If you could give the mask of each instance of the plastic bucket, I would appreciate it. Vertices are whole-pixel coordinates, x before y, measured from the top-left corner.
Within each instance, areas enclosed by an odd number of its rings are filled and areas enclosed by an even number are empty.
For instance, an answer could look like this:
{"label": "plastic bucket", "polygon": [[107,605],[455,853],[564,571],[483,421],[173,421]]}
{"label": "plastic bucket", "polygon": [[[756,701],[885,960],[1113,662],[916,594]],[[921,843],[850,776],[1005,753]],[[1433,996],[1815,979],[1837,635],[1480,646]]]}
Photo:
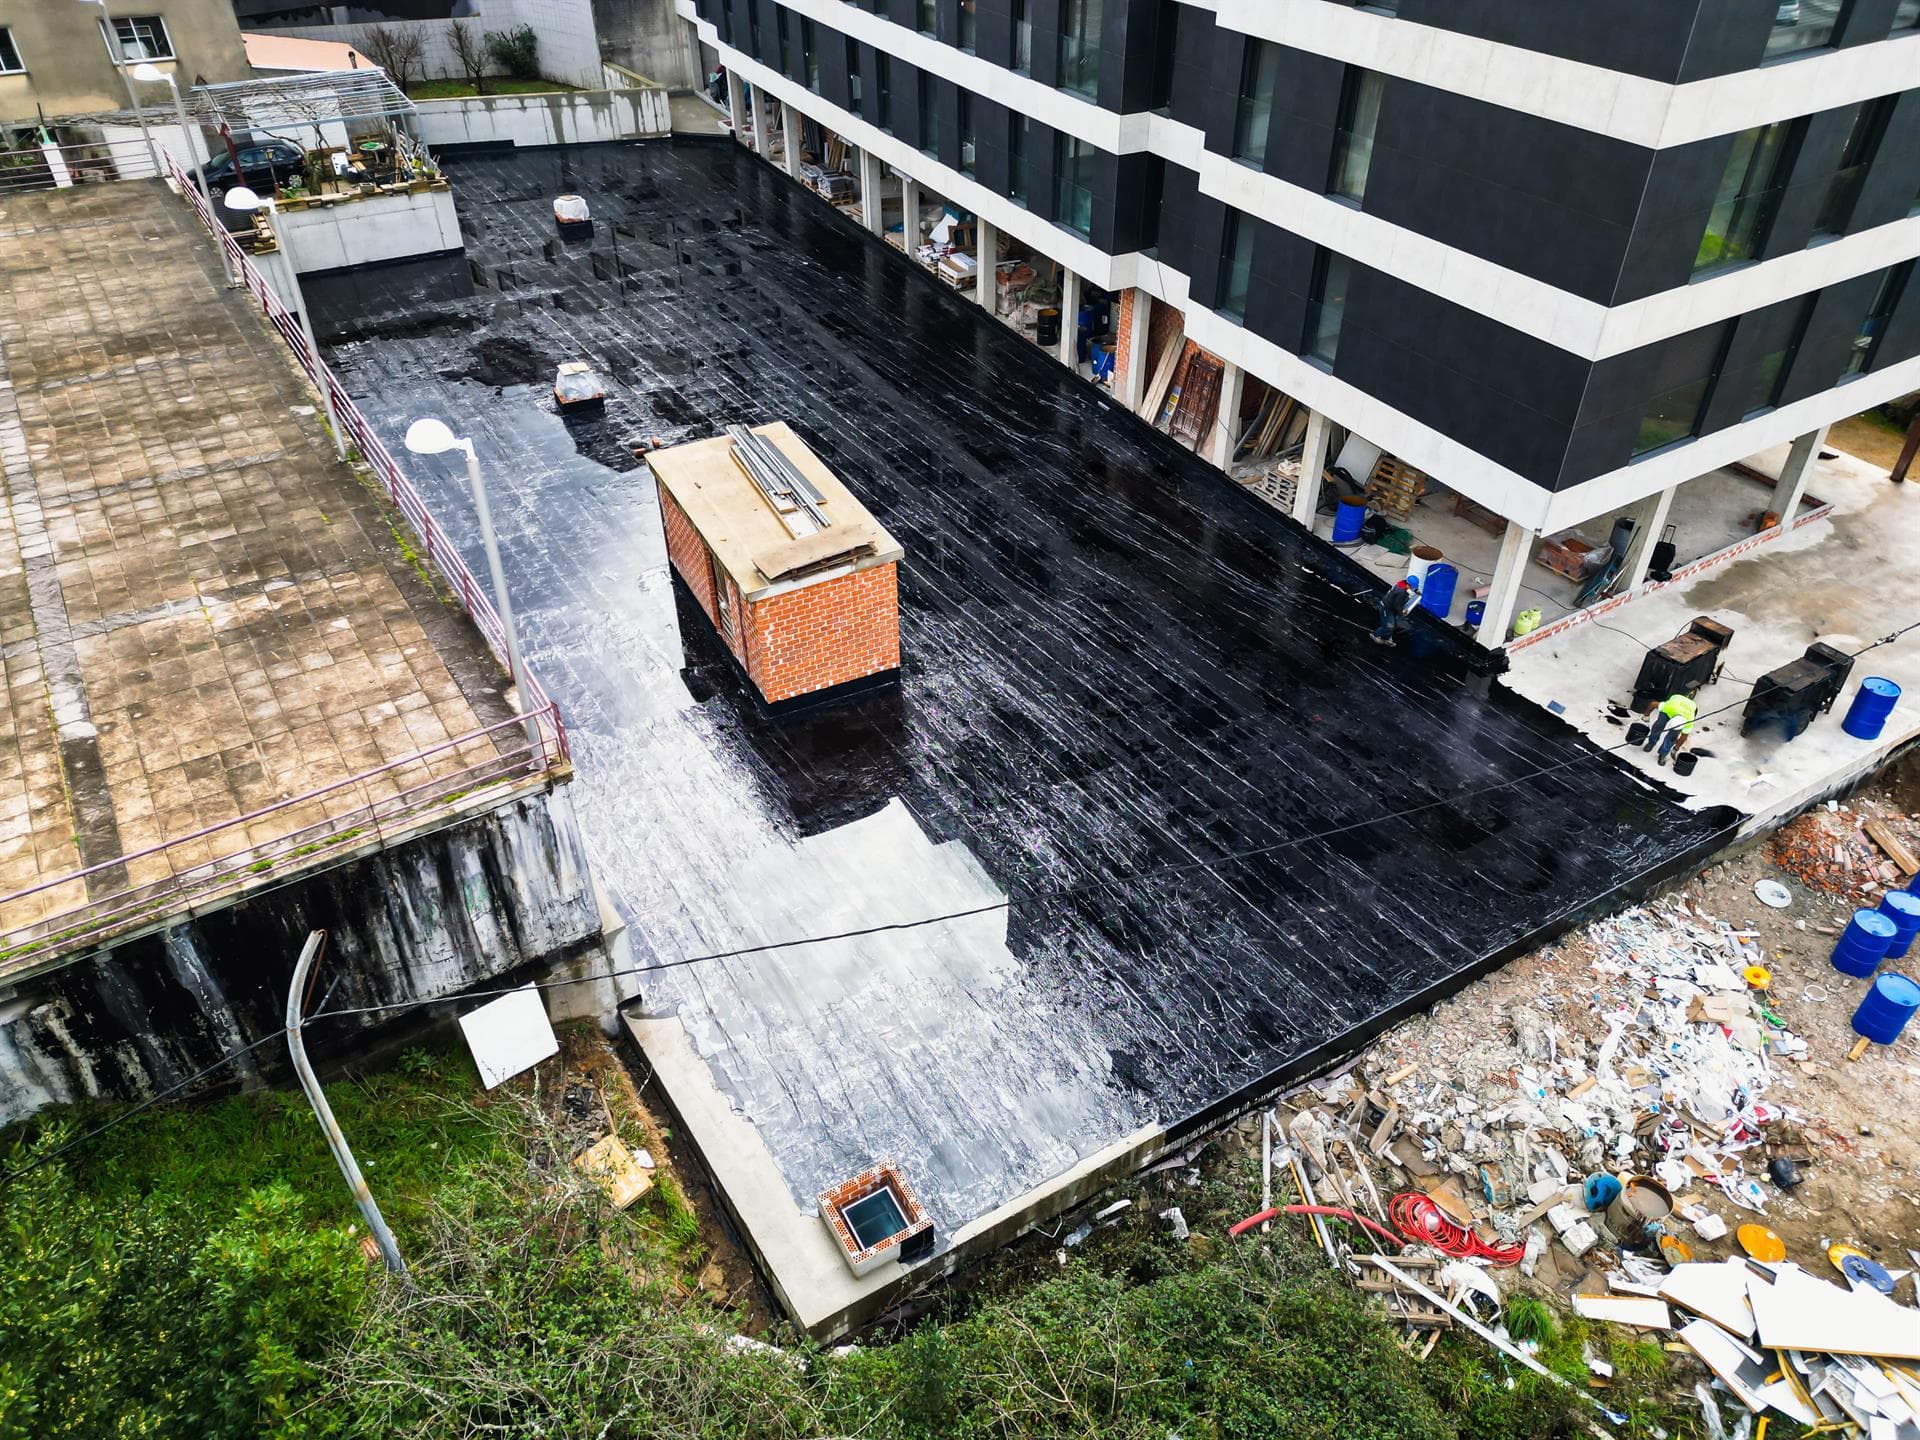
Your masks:
{"label": "plastic bucket", "polygon": [[1478,628],[1484,620],[1487,603],[1483,600],[1470,600],[1466,608],[1465,617],[1465,623],[1469,626]]}
{"label": "plastic bucket", "polygon": [[1856,1033],[1878,1044],[1891,1045],[1920,1006],[1920,984],[1901,974],[1889,973],[1878,976],[1852,1017],[1852,1026]]}
{"label": "plastic bucket", "polygon": [[1453,565],[1443,562],[1437,562],[1429,566],[1422,587],[1420,603],[1423,608],[1443,620],[1447,618],[1451,610],[1458,579],[1458,571]]}
{"label": "plastic bucket", "polygon": [[1885,958],[1896,959],[1906,956],[1916,934],[1920,932],[1920,896],[1905,890],[1886,892],[1878,910],[1894,921],[1897,929],[1896,937],[1887,950]]}
{"label": "plastic bucket", "polygon": [[1687,751],[1683,751],[1673,757],[1672,768],[1676,774],[1683,777],[1692,774],[1700,758],[1698,754]]}
{"label": "plastic bucket", "polygon": [[1871,977],[1897,935],[1897,927],[1893,919],[1877,910],[1858,909],[1853,912],[1845,929],[1835,945],[1831,958],[1832,965],[1842,973],[1859,978]]}
{"label": "plastic bucket", "polygon": [[1339,504],[1335,516],[1331,539],[1333,544],[1345,544],[1358,542],[1367,511],[1364,501],[1350,501],[1342,500]]}
{"label": "plastic bucket", "polygon": [[1431,567],[1442,560],[1444,553],[1437,548],[1426,544],[1415,544],[1410,549],[1408,558],[1407,571],[1408,578],[1424,580]]}
{"label": "plastic bucket", "polygon": [[1633,722],[1627,727],[1626,738],[1626,743],[1631,746],[1639,746],[1644,744],[1650,733],[1650,724],[1643,722]]}
{"label": "plastic bucket", "polygon": [[1883,677],[1869,676],[1863,679],[1842,723],[1842,729],[1849,735],[1862,740],[1878,739],[1900,696],[1899,684]]}
{"label": "plastic bucket", "polygon": [[1605,1217],[1608,1227],[1623,1246],[1642,1246],[1652,1243],[1662,1224],[1673,1212],[1672,1195],[1654,1179],[1636,1176],[1626,1180],[1620,1193],[1606,1208]]}

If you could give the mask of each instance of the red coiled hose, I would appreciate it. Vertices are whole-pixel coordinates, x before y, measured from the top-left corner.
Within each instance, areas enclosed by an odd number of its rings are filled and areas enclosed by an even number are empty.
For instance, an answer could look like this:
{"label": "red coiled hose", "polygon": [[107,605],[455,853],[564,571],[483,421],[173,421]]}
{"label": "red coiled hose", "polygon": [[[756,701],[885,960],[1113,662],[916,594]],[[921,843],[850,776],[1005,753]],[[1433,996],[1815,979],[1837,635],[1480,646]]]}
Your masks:
{"label": "red coiled hose", "polygon": [[1482,1241],[1470,1230],[1455,1223],[1430,1196],[1420,1192],[1399,1192],[1390,1199],[1387,1206],[1388,1219],[1408,1242],[1427,1245],[1456,1258],[1485,1259],[1498,1266],[1516,1265],[1524,1256],[1524,1246],[1492,1246]]}

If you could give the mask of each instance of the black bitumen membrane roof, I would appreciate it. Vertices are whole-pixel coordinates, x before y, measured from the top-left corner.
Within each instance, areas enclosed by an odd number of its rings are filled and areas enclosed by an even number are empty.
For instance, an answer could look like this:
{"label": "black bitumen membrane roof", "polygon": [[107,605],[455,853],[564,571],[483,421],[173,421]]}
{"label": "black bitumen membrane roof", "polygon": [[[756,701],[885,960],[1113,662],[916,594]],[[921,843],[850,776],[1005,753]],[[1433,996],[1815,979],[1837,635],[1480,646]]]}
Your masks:
{"label": "black bitumen membrane roof", "polygon": [[[685,141],[450,158],[468,254],[310,283],[323,344],[394,450],[410,417],[439,414],[479,444],[530,661],[567,713],[579,772],[569,794],[641,964],[921,917],[1012,897],[1007,913],[665,970],[642,978],[646,1008],[679,1015],[735,1105],[758,1126],[798,1204],[879,1158],[898,1162],[946,1233],[1147,1125],[1188,1129],[1555,929],[1701,853],[1731,817],[1689,813],[1463,660],[1465,647],[1433,630],[1396,652],[1370,645],[1366,576],[763,163],[728,143]],[[704,438],[728,422],[788,420],[905,547],[899,687],[819,712],[768,719],[667,567],[652,482],[631,443]],[[441,460],[405,461],[483,575],[463,474]],[[615,392],[601,420],[563,423],[549,393],[556,366],[588,359]],[[587,196],[598,224],[590,241],[557,240],[549,205],[568,190]]]}

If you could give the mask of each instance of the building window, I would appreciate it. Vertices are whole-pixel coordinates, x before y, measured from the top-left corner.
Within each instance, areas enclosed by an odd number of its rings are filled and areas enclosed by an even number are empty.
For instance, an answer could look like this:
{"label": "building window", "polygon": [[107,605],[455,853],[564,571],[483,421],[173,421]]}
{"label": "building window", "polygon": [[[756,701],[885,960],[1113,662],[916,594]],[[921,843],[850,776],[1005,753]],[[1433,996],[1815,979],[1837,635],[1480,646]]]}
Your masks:
{"label": "building window", "polygon": [[174,58],[171,41],[162,18],[157,15],[114,17],[111,22],[123,63],[130,64],[155,60],[170,60]]}
{"label": "building window", "polygon": [[801,22],[801,37],[803,65],[808,88],[817,93],[820,89],[819,56],[814,22],[809,18],[802,17]]}
{"label": "building window", "polygon": [[884,52],[877,51],[875,59],[875,76],[876,122],[882,130],[893,133],[890,74],[890,57]]}
{"label": "building window", "polygon": [[1102,19],[1102,0],[1061,0],[1060,88],[1090,99],[1097,98],[1099,78]]}
{"label": "building window", "polygon": [[961,88],[958,99],[959,167],[963,174],[971,176],[976,175],[976,138],[972,92]]}
{"label": "building window", "polygon": [[859,47],[858,42],[849,36],[845,41],[845,56],[850,110],[857,116],[864,116],[862,82]]}
{"label": "building window", "polygon": [[1029,204],[1029,164],[1031,121],[1027,115],[1011,112],[1008,141],[1009,177],[1009,192],[1012,199],[1023,207]]}
{"label": "building window", "polygon": [[1093,198],[1094,147],[1087,141],[1060,133],[1056,138],[1055,161],[1056,180],[1055,201],[1055,220],[1084,237],[1090,236]]}
{"label": "building window", "polygon": [[937,0],[917,0],[916,15],[916,28],[921,33],[929,35],[937,35]]}
{"label": "building window", "polygon": [[757,59],[766,59],[762,41],[761,7],[753,2],[747,5],[749,28],[749,51]]}
{"label": "building window", "polygon": [[1263,166],[1279,65],[1279,46],[1261,41],[1250,41],[1243,62],[1235,129],[1233,156],[1257,168]]}
{"label": "building window", "polygon": [[1853,0],[1777,0],[1775,17],[1764,55],[1769,60],[1829,47]]}
{"label": "building window", "polygon": [[977,8],[978,0],[960,0],[959,15],[959,33],[958,38],[959,48],[971,54],[976,50],[977,30]]}
{"label": "building window", "polygon": [[1697,275],[1758,258],[1780,197],[1779,177],[1786,166],[1790,128],[1799,123],[1782,121],[1744,131],[1734,137],[1733,148],[1708,217],[1692,270]]}
{"label": "building window", "polygon": [[937,158],[940,153],[937,98],[934,77],[923,71],[918,74],[918,105],[919,148],[924,152]]}
{"label": "building window", "polygon": [[784,6],[776,7],[776,24],[778,48],[778,68],[783,75],[791,75],[790,36],[789,13]]}
{"label": "building window", "polygon": [[1229,211],[1222,252],[1218,311],[1236,320],[1244,320],[1249,289],[1255,222],[1248,216],[1235,209]]}
{"label": "building window", "polygon": [[1668,374],[1698,370],[1700,375],[1654,395],[1643,412],[1632,453],[1634,459],[1696,436],[1704,413],[1722,371],[1733,329],[1729,324],[1679,337],[1669,345],[1663,357]]}
{"label": "building window", "polygon": [[1012,0],[1012,68],[1018,73],[1030,75],[1032,68],[1032,24],[1030,12],[1030,0]]}
{"label": "building window", "polygon": [[1816,237],[1844,234],[1850,222],[1868,171],[1872,165],[1889,122],[1895,97],[1888,96],[1864,103],[1856,108],[1853,122],[1837,169],[1829,181],[1816,226]]}
{"label": "building window", "polygon": [[1898,302],[1906,280],[1913,267],[1910,261],[1883,272],[1873,298],[1854,337],[1848,358],[1839,378],[1843,380],[1863,373],[1871,368],[1887,320]]}
{"label": "building window", "polygon": [[1306,333],[1307,354],[1331,367],[1335,361],[1349,287],[1351,266],[1348,256],[1322,248],[1317,255],[1310,289]]}
{"label": "building window", "polygon": [[1900,0],[1893,24],[1893,29],[1896,33],[1912,29],[1920,29],[1920,0]]}
{"label": "building window", "polygon": [[1364,201],[1383,87],[1383,78],[1378,73],[1349,66],[1345,77],[1338,128],[1336,132],[1330,192],[1356,202]]}
{"label": "building window", "polygon": [[1178,41],[1179,14],[1183,8],[1179,0],[1160,0],[1159,11],[1156,25],[1153,85],[1148,108],[1165,113],[1170,109],[1174,82],[1174,72]]}
{"label": "building window", "polygon": [[7,27],[0,27],[0,73],[21,73],[25,69],[16,45]]}
{"label": "building window", "polygon": [[1808,295],[1796,306],[1784,306],[1769,315],[1740,323],[1758,323],[1764,328],[1761,343],[1769,346],[1752,365],[1748,373],[1740,415],[1745,420],[1777,406],[1794,359],[1804,338],[1814,311],[1817,295]]}

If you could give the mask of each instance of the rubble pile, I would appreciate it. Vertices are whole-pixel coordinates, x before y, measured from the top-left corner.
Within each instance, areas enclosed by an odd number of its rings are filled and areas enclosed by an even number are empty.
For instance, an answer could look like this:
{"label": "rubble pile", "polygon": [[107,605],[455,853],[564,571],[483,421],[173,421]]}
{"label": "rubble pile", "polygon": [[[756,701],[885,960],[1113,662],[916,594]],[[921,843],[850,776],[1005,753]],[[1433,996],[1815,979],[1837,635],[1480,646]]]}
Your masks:
{"label": "rubble pile", "polygon": [[1773,861],[1811,890],[1848,899],[1851,903],[1872,905],[1884,890],[1903,886],[1907,873],[1868,831],[1871,825],[1898,843],[1905,842],[1908,830],[1904,817],[1883,816],[1831,803],[1829,807],[1812,810],[1776,831],[1770,842]]}

